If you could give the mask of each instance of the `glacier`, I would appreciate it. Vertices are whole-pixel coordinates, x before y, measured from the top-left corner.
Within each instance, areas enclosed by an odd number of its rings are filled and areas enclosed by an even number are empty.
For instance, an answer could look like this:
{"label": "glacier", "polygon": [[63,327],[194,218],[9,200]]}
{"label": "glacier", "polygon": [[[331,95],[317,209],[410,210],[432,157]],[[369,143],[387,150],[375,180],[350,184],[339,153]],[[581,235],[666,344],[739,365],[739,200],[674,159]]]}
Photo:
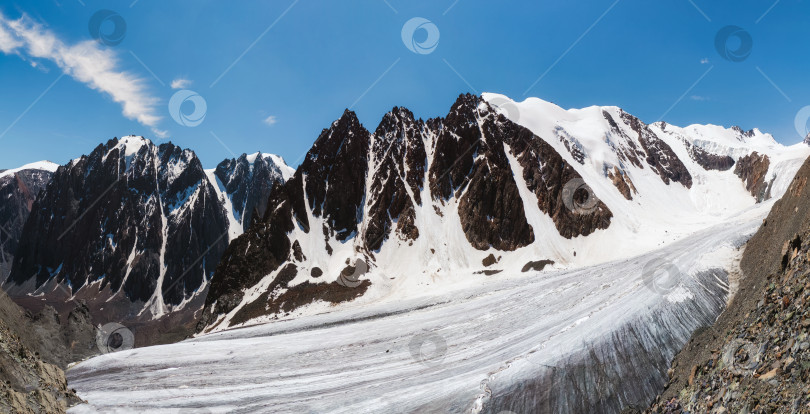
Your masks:
{"label": "glacier", "polygon": [[[774,202],[769,201],[751,207],[718,224],[641,255],[576,269],[536,272],[520,278],[490,278],[482,283],[402,299],[395,297],[362,307],[338,307],[327,313],[313,313],[298,318],[202,335],[176,344],[147,347],[103,355],[73,366],[68,372],[69,384],[89,403],[72,408],[70,413],[113,412],[213,412],[382,413],[392,412],[449,413],[618,412],[620,407],[648,404],[666,380],[667,365],[696,328],[711,324],[725,307],[743,243],[754,233]],[[672,271],[666,277],[650,269]]]}

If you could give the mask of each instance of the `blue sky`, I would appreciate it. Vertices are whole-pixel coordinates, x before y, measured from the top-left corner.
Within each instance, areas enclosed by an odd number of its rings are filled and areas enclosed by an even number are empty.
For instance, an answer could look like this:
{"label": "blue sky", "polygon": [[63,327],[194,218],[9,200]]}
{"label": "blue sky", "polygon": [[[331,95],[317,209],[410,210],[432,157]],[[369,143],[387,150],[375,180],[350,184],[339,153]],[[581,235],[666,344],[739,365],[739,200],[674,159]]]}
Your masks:
{"label": "blue sky", "polygon": [[[295,167],[322,130],[350,106],[370,131],[393,106],[406,106],[423,119],[445,115],[459,93],[499,92],[518,100],[534,95],[567,108],[614,104],[650,123],[662,119],[674,124],[709,123],[770,131],[780,142],[791,144],[802,139],[795,126],[796,115],[810,103],[807,76],[810,4],[802,1],[632,0],[554,2],[451,0],[414,1],[396,0],[345,1],[287,0],[260,1],[46,0],[38,1],[3,1],[0,11],[0,168],[10,168],[42,159],[65,163],[115,135],[140,134],[161,143],[167,140],[196,151],[207,169],[233,154],[259,151],[277,153]],[[416,16],[430,22],[411,37],[419,44],[428,41],[428,31],[438,32],[438,43],[421,54],[408,50],[402,38],[403,25]],[[204,120],[193,114],[194,102],[185,102],[175,114],[186,114],[186,127],[172,118],[171,97],[182,89],[197,93],[205,103]],[[744,30],[723,43],[732,53],[743,46],[739,63],[720,55],[715,44],[718,31],[731,24]],[[746,33],[753,42],[749,51],[741,41]],[[90,29],[101,18],[100,31]]]}

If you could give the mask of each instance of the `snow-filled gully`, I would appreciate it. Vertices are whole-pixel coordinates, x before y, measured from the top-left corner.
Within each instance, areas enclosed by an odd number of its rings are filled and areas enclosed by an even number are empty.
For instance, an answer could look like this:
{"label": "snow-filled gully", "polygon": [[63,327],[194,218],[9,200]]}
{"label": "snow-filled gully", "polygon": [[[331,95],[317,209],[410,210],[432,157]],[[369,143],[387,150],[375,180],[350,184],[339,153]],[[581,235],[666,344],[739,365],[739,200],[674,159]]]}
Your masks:
{"label": "snow-filled gully", "polygon": [[[528,274],[524,277],[490,278],[481,286],[357,308],[337,308],[331,312],[206,335],[176,344],[144,348],[104,355],[79,364],[68,371],[69,384],[89,403],[72,408],[72,413],[105,412],[132,412],[417,413],[497,413],[507,410],[518,414],[544,412],[619,412],[622,406],[647,404],[661,390],[670,361],[696,328],[712,323],[726,305],[728,285],[727,271],[740,254],[735,248],[754,232],[772,203],[765,203],[727,222],[701,231],[642,256],[576,269]],[[672,285],[650,272],[667,264],[677,285]]]}

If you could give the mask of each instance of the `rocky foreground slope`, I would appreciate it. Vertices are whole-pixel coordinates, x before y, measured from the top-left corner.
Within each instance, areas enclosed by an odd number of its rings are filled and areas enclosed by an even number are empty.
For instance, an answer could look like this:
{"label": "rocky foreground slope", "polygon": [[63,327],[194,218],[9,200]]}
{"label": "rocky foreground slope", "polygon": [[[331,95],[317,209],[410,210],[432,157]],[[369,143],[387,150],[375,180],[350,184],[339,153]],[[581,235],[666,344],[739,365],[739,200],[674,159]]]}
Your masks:
{"label": "rocky foreground slope", "polygon": [[[90,337],[82,341],[77,335],[69,338],[74,341],[70,344],[63,343],[63,339],[68,339],[68,331],[76,332],[81,324],[71,321],[71,328],[61,330],[58,321],[40,322],[47,315],[40,315],[34,319],[27,315],[3,293],[0,291],[0,413],[34,413],[39,414],[64,413],[68,407],[82,402],[73,389],[69,389],[62,366],[57,361],[63,360],[63,352],[69,352],[73,345],[78,353],[81,347],[94,342],[92,326],[83,325],[90,328]],[[52,325],[58,329],[47,331],[47,325]]]}
{"label": "rocky foreground slope", "polygon": [[810,412],[810,276],[810,159],[797,173],[784,196],[775,205],[755,236],[747,244],[741,264],[743,275],[737,292],[727,309],[713,326],[696,333],[674,361],[668,386],[648,412],[659,413],[805,413]]}

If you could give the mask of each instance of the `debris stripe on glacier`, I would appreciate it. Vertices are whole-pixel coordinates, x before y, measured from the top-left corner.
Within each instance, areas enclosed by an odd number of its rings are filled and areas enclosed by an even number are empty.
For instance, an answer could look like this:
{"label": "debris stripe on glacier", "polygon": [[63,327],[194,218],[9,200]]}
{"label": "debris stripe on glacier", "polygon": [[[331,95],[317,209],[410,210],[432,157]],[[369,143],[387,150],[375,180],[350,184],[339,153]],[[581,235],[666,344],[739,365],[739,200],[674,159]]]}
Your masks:
{"label": "debris stripe on glacier", "polygon": [[[650,398],[666,369],[669,360],[697,326],[713,321],[726,302],[725,289],[708,269],[730,267],[731,256],[715,254],[743,236],[753,233],[772,202],[753,207],[728,223],[706,229],[651,254],[576,270],[547,272],[520,279],[491,278],[481,286],[470,286],[445,292],[440,303],[432,297],[412,298],[373,304],[363,308],[341,308],[335,312],[207,335],[175,344],[130,350],[121,355],[100,356],[77,365],[68,372],[70,383],[89,404],[76,407],[70,412],[80,413],[111,409],[164,412],[183,407],[209,407],[211,412],[253,412],[257,411],[354,413],[377,412],[394,406],[397,412],[496,412],[503,407],[519,412],[531,412],[550,403],[552,408],[572,407],[572,400],[524,398],[531,379],[548,378],[550,366],[568,372],[548,381],[553,393],[569,391],[573,385],[587,391],[618,377],[623,386],[639,388],[635,393]],[[685,273],[701,276],[682,280],[692,297],[676,302],[649,291],[640,276],[645,263],[665,255]],[[428,331],[446,340],[447,351],[437,364],[419,363],[408,350],[411,339]],[[597,377],[583,361],[595,354],[602,365],[612,367],[606,376]],[[640,339],[628,342],[621,333],[636,333]],[[624,390],[611,389],[617,399]],[[628,361],[628,355],[639,359]]]}

